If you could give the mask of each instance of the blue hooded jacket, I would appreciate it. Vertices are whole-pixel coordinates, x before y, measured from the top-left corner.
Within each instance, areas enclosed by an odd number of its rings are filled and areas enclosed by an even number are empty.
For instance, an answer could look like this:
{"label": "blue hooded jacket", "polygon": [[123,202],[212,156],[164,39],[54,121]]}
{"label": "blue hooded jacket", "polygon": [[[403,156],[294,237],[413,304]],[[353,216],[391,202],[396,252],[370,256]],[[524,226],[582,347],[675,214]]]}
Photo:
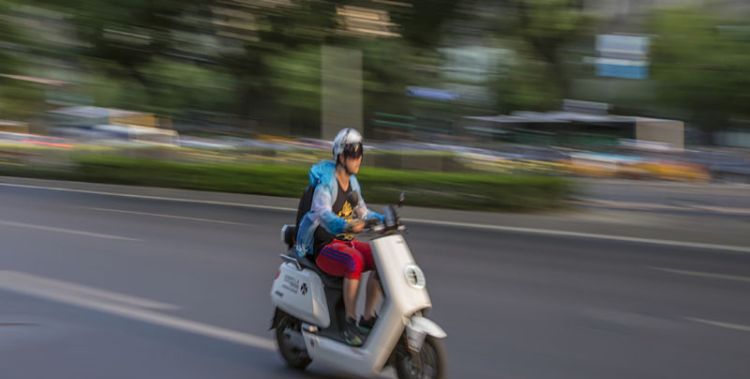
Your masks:
{"label": "blue hooded jacket", "polygon": [[[338,216],[331,210],[338,194],[338,181],[335,174],[336,168],[335,162],[331,160],[324,160],[312,166],[309,172],[309,184],[315,187],[311,208],[300,220],[295,246],[295,252],[300,257],[313,254],[314,240],[314,232],[318,226],[322,226],[330,233],[336,235],[344,232],[347,224],[346,220]],[[376,218],[382,221],[384,216],[376,212],[368,210],[355,175],[351,175],[350,180],[351,189],[359,195],[359,202],[354,211],[358,218],[365,220]]]}

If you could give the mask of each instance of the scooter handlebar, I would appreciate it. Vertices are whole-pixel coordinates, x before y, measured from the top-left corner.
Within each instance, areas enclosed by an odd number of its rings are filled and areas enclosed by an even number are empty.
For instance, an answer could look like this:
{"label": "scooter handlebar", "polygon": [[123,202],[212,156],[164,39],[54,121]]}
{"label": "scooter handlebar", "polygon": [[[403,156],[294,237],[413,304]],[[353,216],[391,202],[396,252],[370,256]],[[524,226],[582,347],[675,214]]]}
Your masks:
{"label": "scooter handlebar", "polygon": [[[381,234],[384,234],[395,231],[401,232],[406,230],[406,227],[400,222],[400,218],[397,211],[397,208],[392,205],[385,207],[383,214],[385,219],[382,221],[376,218],[372,218],[364,220],[365,226],[361,233],[369,232]],[[357,218],[351,222],[357,222]]]}

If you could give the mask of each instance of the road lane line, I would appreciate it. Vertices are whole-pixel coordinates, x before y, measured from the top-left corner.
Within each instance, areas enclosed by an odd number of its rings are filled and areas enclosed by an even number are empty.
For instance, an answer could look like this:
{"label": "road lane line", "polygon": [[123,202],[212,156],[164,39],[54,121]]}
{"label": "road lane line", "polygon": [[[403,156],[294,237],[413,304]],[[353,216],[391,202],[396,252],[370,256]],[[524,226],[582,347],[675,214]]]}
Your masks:
{"label": "road lane line", "polygon": [[729,214],[736,215],[741,215],[743,216],[750,215],[750,208],[733,208],[712,206],[702,205],[692,205],[692,204],[687,207],[694,209],[719,213]]}
{"label": "road lane line", "polygon": [[201,218],[154,213],[133,211],[124,210],[107,208],[85,207],[87,209],[104,212],[120,213],[124,214],[139,215],[157,217],[174,219],[221,224],[229,225],[248,226],[256,226],[256,225],[247,223],[243,223],[219,220],[211,219]]}
{"label": "road lane line", "polygon": [[275,343],[272,339],[262,337],[198,322],[158,313],[153,311],[88,297],[81,294],[51,287],[41,286],[28,286],[24,280],[19,280],[16,272],[8,271],[0,271],[0,289],[6,290],[44,299],[110,314],[147,323],[239,344],[267,350],[276,350]]}
{"label": "road lane line", "polygon": [[158,196],[129,194],[112,192],[65,188],[61,187],[51,187],[31,185],[26,185],[6,183],[0,183],[0,186],[21,188],[38,189],[56,191],[78,193],[92,194],[130,198],[154,200],[191,203],[240,207],[255,209],[261,209],[296,212],[297,208],[251,204],[195,199],[177,198]]}
{"label": "road lane line", "polygon": [[403,218],[403,220],[408,222],[442,226],[457,227],[508,232],[513,232],[540,235],[583,238],[624,242],[629,242],[667,246],[692,248],[716,250],[720,250],[739,253],[750,253],[750,247],[717,244],[701,243],[633,237],[568,231],[504,226],[457,222],[430,220]]}
{"label": "road lane line", "polygon": [[688,201],[680,202],[680,205],[675,205],[652,203],[607,200],[585,199],[574,202],[577,204],[584,206],[631,210],[643,210],[647,211],[668,210],[690,212],[700,211],[728,215],[750,215],[750,208],[726,207],[712,206],[695,204]]}
{"label": "road lane line", "polygon": [[750,282],[750,277],[748,277],[733,275],[713,273],[694,271],[674,269],[670,268],[649,266],[650,269],[676,274],[707,278],[728,280],[744,282]]}
{"label": "road lane line", "polygon": [[[410,218],[402,218],[404,221],[429,225],[436,225],[454,227],[460,227],[485,230],[565,237],[570,237],[625,242],[700,249],[717,250],[736,253],[750,254],[750,247],[704,243],[678,241],[599,234],[548,229],[543,229],[456,222]],[[4,183],[0,183],[0,186],[37,189],[81,193],[155,200],[238,207],[254,209],[262,209],[292,212],[297,212],[296,208],[227,202],[154,196],[128,194],[87,190]]]}
{"label": "road lane line", "polygon": [[595,199],[584,199],[576,201],[577,204],[587,206],[598,206],[622,209],[639,210],[685,210],[686,208],[682,206],[643,202],[631,202],[611,200]]}
{"label": "road lane line", "polygon": [[62,233],[85,236],[89,237],[109,239],[129,241],[143,241],[138,239],[113,235],[89,232],[77,230],[62,228],[39,225],[15,222],[0,220],[0,225],[12,227],[25,228],[53,232]]}
{"label": "road lane line", "polygon": [[58,291],[61,291],[107,302],[120,303],[124,305],[161,310],[176,310],[180,308],[174,305],[137,297],[104,290],[59,280],[41,277],[20,272],[5,271],[0,273],[4,276],[5,280],[9,280],[15,283],[24,285],[28,288],[46,289],[53,288]]}
{"label": "road lane line", "polygon": [[750,326],[723,322],[704,319],[700,318],[688,317],[684,317],[684,319],[691,321],[705,324],[719,327],[729,329],[742,331],[746,332],[750,332]]}

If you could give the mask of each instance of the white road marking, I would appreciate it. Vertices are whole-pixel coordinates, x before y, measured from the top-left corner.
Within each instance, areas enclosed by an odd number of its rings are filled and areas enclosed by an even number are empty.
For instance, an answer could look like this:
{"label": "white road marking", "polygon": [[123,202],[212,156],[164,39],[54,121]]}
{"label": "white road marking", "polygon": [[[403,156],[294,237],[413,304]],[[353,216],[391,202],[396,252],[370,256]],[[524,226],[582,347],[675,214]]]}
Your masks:
{"label": "white road marking", "polygon": [[[594,239],[657,245],[726,251],[737,253],[750,253],[750,247],[727,245],[666,240],[589,233],[558,230],[505,226],[470,223],[408,218],[403,218],[404,221],[423,224],[470,228],[476,229],[543,235]],[[174,198],[157,196],[139,195],[87,190],[6,183],[0,183],[0,186],[49,190],[123,197],[202,204],[241,207],[255,209],[265,209],[292,212],[297,212],[296,208],[216,201],[194,199]]]}
{"label": "white road marking", "polygon": [[742,331],[746,332],[750,332],[750,326],[723,322],[709,320],[700,318],[688,317],[684,317],[684,319],[691,321],[710,325],[724,328],[729,329]]}
{"label": "white road marking", "polygon": [[89,232],[77,230],[62,228],[39,225],[15,222],[0,220],[0,225],[13,227],[33,229],[53,232],[70,234],[91,237],[109,239],[131,241],[143,241],[138,239],[113,235]]}
{"label": "white road marking", "polygon": [[577,202],[583,205],[588,205],[601,206],[611,208],[635,210],[665,210],[688,211],[704,211],[722,214],[743,215],[750,215],[750,208],[726,207],[712,206],[695,204],[688,202],[682,202],[682,204],[675,205],[652,203],[636,202],[620,201],[604,200],[589,199]]}
{"label": "white road marking", "polygon": [[0,271],[0,280],[10,281],[18,285],[22,285],[28,289],[34,289],[41,291],[53,289],[57,292],[61,292],[78,295],[105,302],[120,303],[124,305],[146,308],[164,310],[176,310],[180,308],[174,305],[141,298],[72,283],[63,281],[36,276],[20,272]]}
{"label": "white road marking", "polygon": [[283,211],[296,212],[297,208],[251,204],[247,204],[231,202],[218,201],[194,199],[177,198],[157,196],[128,194],[122,193],[76,189],[57,187],[53,187],[30,185],[15,184],[9,183],[0,183],[0,186],[11,187],[49,190],[55,191],[79,193],[113,196],[131,198],[155,200],[166,201],[216,205],[261,209],[276,210]]}
{"label": "white road marking", "polygon": [[693,276],[707,278],[728,280],[744,282],[750,282],[750,277],[713,273],[694,271],[682,270],[669,268],[648,266],[650,269],[657,270],[670,273]]}
{"label": "white road marking", "polygon": [[85,207],[88,209],[97,211],[127,214],[148,216],[165,218],[185,220],[221,224],[229,225],[250,226],[256,226],[253,224],[227,221],[211,219],[191,217],[156,213],[142,212],[124,210],[105,208]]}
{"label": "white road marking", "polygon": [[154,311],[93,297],[63,288],[43,284],[47,279],[38,280],[39,278],[32,280],[36,285],[29,285],[29,274],[24,274],[11,271],[0,271],[0,289],[11,291],[27,295],[110,314],[135,320],[217,339],[267,350],[275,350],[275,342],[270,339],[202,323],[158,313]]}
{"label": "white road marking", "polygon": [[750,247],[702,243],[655,239],[601,234],[544,229],[480,224],[459,222],[429,220],[404,218],[403,220],[409,222],[445,226],[458,227],[509,232],[514,232],[531,234],[594,239],[615,241],[622,242],[629,242],[667,246],[692,248],[716,250],[720,250],[739,253],[750,253]]}
{"label": "white road marking", "polygon": [[[635,181],[621,180],[593,179],[591,180],[582,179],[578,179],[575,181],[591,186],[611,187],[615,186],[619,188],[630,187],[645,188],[668,189],[672,192],[679,190],[683,193],[714,193],[717,191],[732,191],[750,189],[750,184],[742,183],[699,183],[677,182],[672,181],[666,182],[643,181],[639,180]],[[742,192],[734,192],[732,196],[747,196]]]}
{"label": "white road marking", "polygon": [[575,202],[582,205],[595,205],[607,207],[623,209],[654,210],[685,210],[686,208],[682,206],[664,204],[641,202],[635,202],[621,201],[597,199],[582,199]]}
{"label": "white road marking", "polygon": [[688,207],[690,208],[707,211],[727,214],[742,215],[750,215],[750,208],[733,208],[712,206],[700,205],[689,205]]}

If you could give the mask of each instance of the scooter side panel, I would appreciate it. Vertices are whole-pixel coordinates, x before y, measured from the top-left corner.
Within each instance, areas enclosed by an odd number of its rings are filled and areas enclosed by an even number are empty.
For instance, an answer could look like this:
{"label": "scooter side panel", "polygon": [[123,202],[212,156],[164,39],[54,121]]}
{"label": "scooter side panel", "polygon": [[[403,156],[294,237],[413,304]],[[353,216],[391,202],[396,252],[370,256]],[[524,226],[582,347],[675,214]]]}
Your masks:
{"label": "scooter side panel", "polygon": [[372,333],[366,342],[365,347],[370,353],[369,363],[372,371],[379,372],[387,361],[392,350],[396,345],[410,317],[417,311],[431,307],[431,302],[425,286],[424,274],[421,274],[421,281],[417,287],[410,284],[409,270],[417,266],[403,236],[397,234],[375,239],[371,243],[373,250],[373,255],[384,292],[384,303],[381,316]]}
{"label": "scooter side panel", "polygon": [[271,291],[271,298],[274,305],[284,311],[304,321],[322,328],[330,326],[330,316],[328,311],[323,283],[316,273],[306,269],[300,271],[292,263],[283,263],[280,268],[279,276],[275,279]]}
{"label": "scooter side panel", "polygon": [[397,234],[373,240],[371,244],[375,253],[374,258],[386,297],[392,301],[399,312],[408,317],[414,312],[431,307],[431,301],[426,288],[426,279],[423,272],[418,267],[402,235]]}

